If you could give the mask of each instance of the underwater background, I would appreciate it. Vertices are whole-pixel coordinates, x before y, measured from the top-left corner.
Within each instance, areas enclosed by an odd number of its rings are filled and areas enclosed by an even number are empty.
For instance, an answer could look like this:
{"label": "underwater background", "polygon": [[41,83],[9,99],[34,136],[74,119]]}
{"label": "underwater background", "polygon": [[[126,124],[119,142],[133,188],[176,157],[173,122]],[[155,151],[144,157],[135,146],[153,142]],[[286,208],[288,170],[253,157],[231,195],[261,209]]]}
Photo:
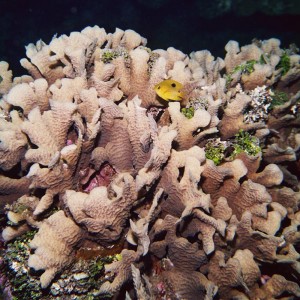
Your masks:
{"label": "underwater background", "polygon": [[62,0],[43,1],[31,0],[27,1],[13,0],[0,0],[0,60],[8,61],[16,76],[24,73],[18,62],[24,55],[24,46],[41,39],[48,44],[54,35],[68,34],[73,31],[78,31],[87,26],[97,25],[104,28],[108,32],[114,32],[116,27],[123,29],[132,29],[148,39],[147,45],[152,49],[174,47],[188,54],[193,51],[207,49],[215,56],[223,57],[225,53],[224,46],[230,40],[236,40],[242,45],[248,44],[254,39],[267,39],[273,37],[280,39],[283,47],[288,47],[292,43],[300,44],[300,28],[299,24],[300,0],[265,0],[261,1],[239,0],[216,0],[212,1],[194,0],[157,0],[153,1],[143,0],[125,0],[121,1],[95,0]]}

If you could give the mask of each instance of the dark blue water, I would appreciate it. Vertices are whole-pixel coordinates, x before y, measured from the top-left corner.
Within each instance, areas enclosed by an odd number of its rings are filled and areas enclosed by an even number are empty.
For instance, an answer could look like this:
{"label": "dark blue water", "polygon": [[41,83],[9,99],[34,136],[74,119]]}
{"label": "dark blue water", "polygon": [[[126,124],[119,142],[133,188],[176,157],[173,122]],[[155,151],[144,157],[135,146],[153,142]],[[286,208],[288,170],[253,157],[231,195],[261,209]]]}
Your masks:
{"label": "dark blue water", "polygon": [[[252,38],[263,39],[274,37],[281,39],[283,47],[288,47],[291,42],[300,45],[300,36],[299,15],[286,14],[278,15],[267,15],[268,9],[263,12],[255,11],[255,9],[243,8],[249,16],[241,16],[241,7],[233,7],[226,12],[217,9],[217,3],[223,1],[211,1],[210,8],[206,1],[186,0],[159,0],[153,1],[133,0],[129,1],[99,0],[59,0],[39,0],[0,0],[0,60],[5,60],[9,62],[16,76],[23,73],[18,61],[26,55],[24,46],[31,42],[41,39],[48,44],[54,34],[68,34],[72,31],[79,31],[88,26],[98,25],[105,28],[107,32],[113,32],[117,26],[122,29],[133,29],[148,39],[148,46],[153,49],[172,46],[181,50],[186,53],[197,50],[208,49],[216,56],[224,56],[224,47],[228,40],[233,39],[239,41],[241,45],[251,43]],[[291,12],[289,7],[282,12]],[[273,1],[275,5],[279,1]]]}

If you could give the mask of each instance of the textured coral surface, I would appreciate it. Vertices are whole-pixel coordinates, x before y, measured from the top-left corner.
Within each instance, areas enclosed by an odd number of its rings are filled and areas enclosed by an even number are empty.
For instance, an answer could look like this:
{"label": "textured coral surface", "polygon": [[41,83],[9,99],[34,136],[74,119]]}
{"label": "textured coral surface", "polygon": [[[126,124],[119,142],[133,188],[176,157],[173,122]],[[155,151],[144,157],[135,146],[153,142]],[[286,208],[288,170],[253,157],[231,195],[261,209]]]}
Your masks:
{"label": "textured coral surface", "polygon": [[[256,41],[241,48],[236,41],[227,42],[225,58],[214,58],[208,50],[192,52],[189,56],[173,48],[153,50],[146,47],[146,40],[134,31],[117,29],[114,33],[108,33],[102,28],[95,26],[52,39],[48,46],[41,40],[26,47],[26,57],[20,61],[29,74],[14,79],[7,63],[0,62],[0,160],[0,198],[2,237],[1,251],[6,259],[0,261],[0,283],[8,300],[24,292],[32,299],[108,299],[240,299],[296,299],[300,297],[300,211],[300,161],[300,57],[293,49],[281,49],[279,40]],[[184,98],[181,102],[167,102],[155,94],[154,86],[165,79],[172,79],[182,83]],[[11,276],[31,283],[26,289]],[[29,240],[21,237],[33,231]],[[20,254],[13,252],[19,247]]]}

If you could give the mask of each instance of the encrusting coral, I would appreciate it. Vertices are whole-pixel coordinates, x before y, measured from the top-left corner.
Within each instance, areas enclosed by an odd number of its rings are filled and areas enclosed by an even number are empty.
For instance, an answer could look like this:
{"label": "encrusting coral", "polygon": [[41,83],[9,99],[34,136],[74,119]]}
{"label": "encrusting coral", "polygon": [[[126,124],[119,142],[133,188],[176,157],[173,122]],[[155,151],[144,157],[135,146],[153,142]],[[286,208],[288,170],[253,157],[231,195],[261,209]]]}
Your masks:
{"label": "encrusting coral", "polygon": [[[48,45],[41,41],[26,47],[26,57],[20,62],[30,75],[14,78],[6,62],[0,62],[0,195],[2,239],[6,243],[1,246],[6,258],[0,265],[1,283],[10,297],[23,293],[23,286],[4,274],[7,270],[18,274],[22,271],[36,289],[36,279],[40,280],[41,293],[25,292],[35,299],[52,299],[57,295],[64,299],[92,299],[119,297],[134,299],[294,299],[300,298],[300,247],[299,224],[300,125],[299,56],[294,49],[281,49],[279,40],[256,41],[242,48],[234,40],[227,43],[225,59],[215,58],[206,50],[193,52],[189,56],[173,48],[153,50],[146,47],[146,40],[134,31],[116,29],[115,33],[106,33],[104,29],[95,26],[55,38]],[[153,87],[167,78],[182,84],[183,101],[164,101],[156,93]],[[12,253],[10,246],[17,247],[19,242],[26,246],[26,259]],[[31,241],[23,237],[32,232]],[[90,264],[94,259],[95,265],[92,271]]]}

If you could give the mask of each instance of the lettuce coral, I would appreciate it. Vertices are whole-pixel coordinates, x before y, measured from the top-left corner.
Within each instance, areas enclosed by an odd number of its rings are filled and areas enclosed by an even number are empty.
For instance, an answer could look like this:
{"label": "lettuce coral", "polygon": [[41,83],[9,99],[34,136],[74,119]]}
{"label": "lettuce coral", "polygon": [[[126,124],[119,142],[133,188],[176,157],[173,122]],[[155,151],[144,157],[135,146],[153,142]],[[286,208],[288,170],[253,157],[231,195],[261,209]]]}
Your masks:
{"label": "lettuce coral", "polygon": [[[299,223],[300,126],[299,56],[291,50],[281,50],[279,40],[256,41],[242,48],[234,40],[227,43],[225,59],[213,57],[208,50],[192,52],[189,56],[173,48],[153,50],[146,47],[146,39],[132,30],[109,32],[96,26],[51,39],[49,46],[42,41],[26,46],[26,57],[20,62],[30,75],[14,78],[6,62],[0,62],[0,203],[7,220],[1,220],[2,238],[8,243],[33,228],[38,229],[30,243],[28,266],[38,272],[25,274],[32,278],[39,278],[43,294],[40,299],[52,299],[56,294],[67,300],[76,292],[64,289],[67,276],[73,276],[71,281],[85,279],[91,272],[84,269],[74,277],[70,271],[82,253],[91,253],[85,259],[116,257],[110,263],[93,271],[93,285],[83,287],[88,298],[78,292],[78,299],[120,296],[134,299],[280,299],[300,297],[300,250]],[[186,97],[182,102],[161,102],[153,87],[164,79],[173,79],[181,83]],[[273,95],[285,95],[283,102],[275,102]],[[95,288],[98,277],[101,283]]]}

